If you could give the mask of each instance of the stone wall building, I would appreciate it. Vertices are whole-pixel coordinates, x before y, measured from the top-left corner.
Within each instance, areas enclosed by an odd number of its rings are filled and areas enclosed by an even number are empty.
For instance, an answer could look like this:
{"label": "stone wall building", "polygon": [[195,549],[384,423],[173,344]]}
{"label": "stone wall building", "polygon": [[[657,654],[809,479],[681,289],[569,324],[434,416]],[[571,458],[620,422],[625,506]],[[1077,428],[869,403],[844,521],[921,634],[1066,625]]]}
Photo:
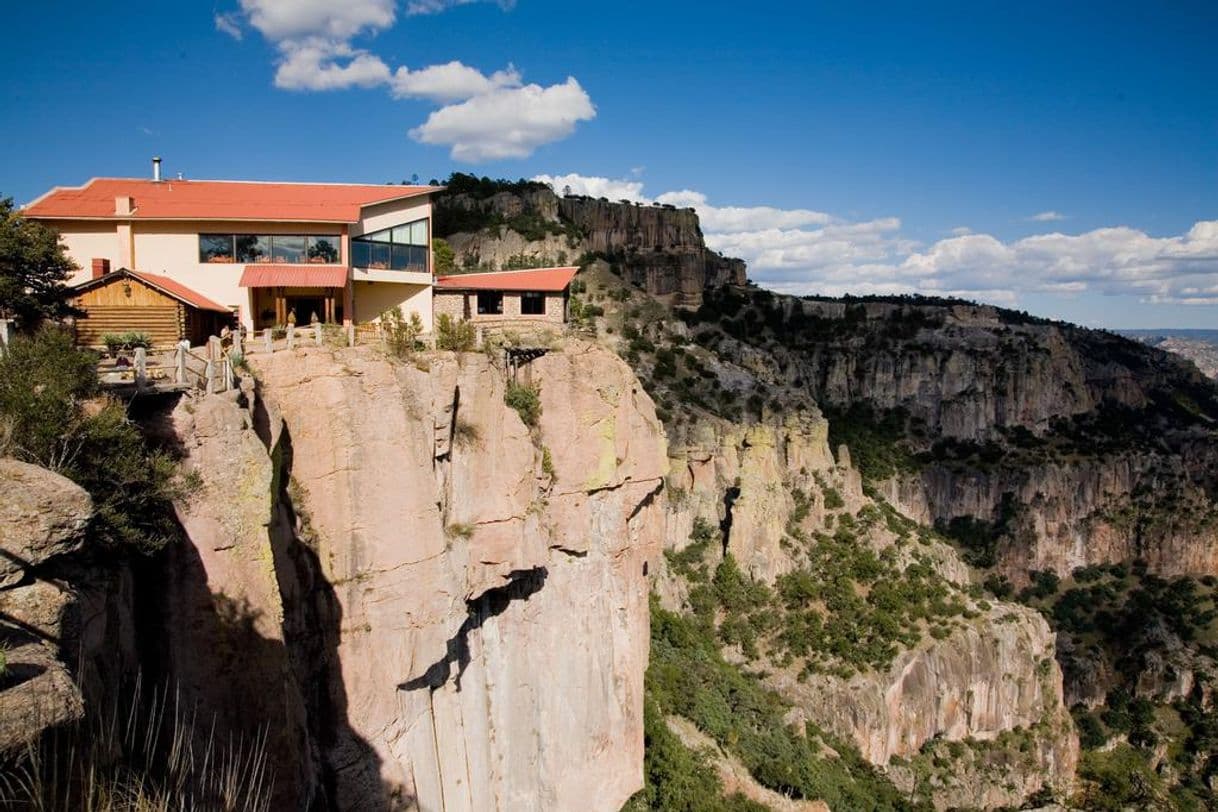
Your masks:
{"label": "stone wall building", "polygon": [[456,320],[467,320],[482,324],[529,324],[546,323],[561,325],[566,322],[569,287],[578,267],[564,267],[483,273],[462,274],[438,277],[433,291],[433,311],[436,319],[445,314]]}

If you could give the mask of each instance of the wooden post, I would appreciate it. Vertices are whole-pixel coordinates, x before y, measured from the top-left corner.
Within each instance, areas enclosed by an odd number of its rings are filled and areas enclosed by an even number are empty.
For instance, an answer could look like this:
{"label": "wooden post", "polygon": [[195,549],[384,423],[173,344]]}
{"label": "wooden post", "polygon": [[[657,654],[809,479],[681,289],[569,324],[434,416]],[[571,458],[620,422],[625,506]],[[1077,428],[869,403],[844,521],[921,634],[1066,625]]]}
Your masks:
{"label": "wooden post", "polygon": [[286,328],[287,348],[290,350],[294,349],[295,345],[295,325],[289,323]]}
{"label": "wooden post", "polygon": [[11,321],[7,319],[0,319],[0,358],[5,355],[12,336],[12,332]]}
{"label": "wooden post", "polygon": [[313,324],[313,328],[315,343],[317,346],[321,346],[323,341],[323,335],[322,324],[320,321]]}
{"label": "wooden post", "polygon": [[244,355],[243,340],[242,328],[238,325],[232,333],[232,351],[240,355]]}
{"label": "wooden post", "polygon": [[204,375],[204,390],[208,395],[214,392],[215,363],[209,358],[206,363]]}
{"label": "wooden post", "polygon": [[264,331],[264,338],[265,350],[267,354],[273,353],[273,332],[271,328],[266,328]]}
{"label": "wooden post", "polygon": [[208,340],[208,358],[214,362],[219,362],[222,356],[222,352],[221,339],[217,336],[212,335]]}
{"label": "wooden post", "polygon": [[186,349],[179,344],[175,351],[175,382],[180,384],[188,382],[187,381]]}
{"label": "wooden post", "polygon": [[229,391],[233,386],[233,366],[230,357],[226,356],[223,360],[222,371],[222,391]]}
{"label": "wooden post", "polygon": [[483,345],[484,335],[482,326],[476,327],[475,344],[475,349],[481,349]]}
{"label": "wooden post", "polygon": [[349,347],[354,347],[356,344],[356,332],[354,324],[350,322],[347,322],[344,329],[347,335],[347,342]]}
{"label": "wooden post", "polygon": [[136,347],[134,351],[135,381],[137,388],[143,388],[147,382],[147,367],[146,356],[147,352],[144,347]]}

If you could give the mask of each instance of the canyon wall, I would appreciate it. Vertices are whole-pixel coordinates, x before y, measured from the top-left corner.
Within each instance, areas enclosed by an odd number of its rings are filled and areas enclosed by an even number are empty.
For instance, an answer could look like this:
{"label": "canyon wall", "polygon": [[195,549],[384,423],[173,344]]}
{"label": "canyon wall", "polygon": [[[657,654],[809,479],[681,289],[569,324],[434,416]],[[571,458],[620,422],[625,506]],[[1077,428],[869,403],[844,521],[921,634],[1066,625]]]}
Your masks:
{"label": "canyon wall", "polygon": [[482,354],[429,353],[407,363],[391,362],[368,348],[334,351],[318,348],[251,358],[259,384],[238,398],[186,400],[173,415],[188,466],[199,474],[200,489],[180,513],[191,540],[170,559],[165,599],[166,670],[212,704],[270,727],[281,803],[286,807],[319,803],[342,809],[618,809],[642,784],[642,684],[648,645],[647,572],[658,556],[663,528],[659,492],[666,469],[665,442],[650,401],[625,365],[599,348],[575,344],[535,360],[519,372],[540,387],[541,417],[532,428],[504,403],[505,373]]}
{"label": "canyon wall", "polygon": [[[940,638],[926,635],[917,644],[900,652],[888,666],[844,676],[825,673],[806,678],[774,656],[749,665],[767,673],[766,683],[792,704],[788,722],[812,722],[854,744],[866,760],[884,767],[899,787],[914,781],[906,763],[937,741],[968,742],[983,756],[959,765],[954,776],[940,776],[934,793],[937,806],[1015,806],[1046,784],[1062,789],[1072,786],[1079,744],[1063,700],[1061,671],[1055,659],[1055,637],[1040,614],[1026,607],[1000,602],[974,604],[975,615]],[[767,585],[801,564],[791,537],[792,488],[802,489],[811,500],[798,529],[808,533],[831,532],[831,511],[824,493],[830,489],[842,499],[841,511],[852,516],[876,503],[866,494],[846,448],[830,453],[826,420],[812,412],[786,414],[777,424],[744,427],[704,420],[685,441],[672,448],[666,546],[676,552],[688,546],[695,518],[700,517],[723,529],[723,548],[713,558],[731,553],[741,569]],[[928,542],[914,549],[900,548],[894,554],[907,567],[917,556],[932,562],[936,574],[966,590],[974,575],[949,546]],[[670,609],[688,608],[689,586],[667,566],[657,580],[657,590]],[[859,540],[880,552],[896,543],[882,528]],[[1025,750],[1005,742],[1014,737],[1028,739]],[[1008,751],[1024,754],[1010,759]]]}
{"label": "canyon wall", "polygon": [[[436,204],[441,213],[437,221],[442,229],[444,208],[479,212],[508,225],[438,234],[446,238],[457,255],[458,268],[467,263],[490,270],[504,269],[520,262],[541,266],[574,263],[584,254],[599,254],[608,257],[623,277],[654,295],[669,297],[677,304],[698,304],[705,288],[746,283],[745,262],[722,256],[706,248],[695,210],[576,197],[559,197],[547,189],[519,193],[503,192],[481,199],[465,194],[440,197]],[[533,220],[525,234],[511,227],[511,222],[523,216]]]}

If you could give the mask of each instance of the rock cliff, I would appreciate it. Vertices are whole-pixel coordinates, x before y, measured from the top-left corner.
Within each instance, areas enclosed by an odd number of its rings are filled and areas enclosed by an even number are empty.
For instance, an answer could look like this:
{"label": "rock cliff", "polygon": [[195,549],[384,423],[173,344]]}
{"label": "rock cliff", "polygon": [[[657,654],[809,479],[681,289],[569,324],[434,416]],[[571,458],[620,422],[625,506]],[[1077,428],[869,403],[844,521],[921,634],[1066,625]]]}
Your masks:
{"label": "rock cliff", "polygon": [[457,254],[457,266],[492,270],[571,263],[586,255],[595,254],[610,260],[624,277],[655,295],[670,297],[677,303],[698,304],[704,288],[745,283],[745,264],[740,260],[724,257],[706,248],[695,210],[580,197],[559,197],[546,187],[512,191],[503,191],[485,196],[470,192],[442,195],[437,198],[437,235],[445,237]]}
{"label": "rock cliff", "polygon": [[541,417],[532,427],[504,403],[505,373],[482,354],[428,353],[409,363],[392,362],[370,349],[310,349],[251,358],[259,384],[231,402],[215,397],[182,403],[173,418],[186,460],[203,485],[180,515],[190,540],[169,561],[165,606],[168,670],[211,705],[234,708],[227,726],[241,730],[241,719],[271,725],[281,805],[325,804],[340,809],[616,809],[642,785],[642,681],[647,659],[647,572],[658,556],[663,528],[657,496],[666,470],[665,442],[650,400],[624,364],[596,347],[574,344],[533,361],[519,372],[540,390]]}
{"label": "rock cliff", "polygon": [[1164,575],[1218,573],[1218,507],[1211,497],[1218,480],[1218,453],[1214,441],[1218,417],[1218,389],[1192,366],[1171,355],[1112,334],[1034,318],[1015,312],[947,300],[903,299],[848,300],[794,299],[760,291],[724,290],[713,293],[684,319],[694,340],[750,365],[768,386],[809,397],[825,409],[839,435],[856,445],[866,477],[888,481],[881,489],[904,513],[930,525],[964,517],[990,527],[996,564],[1014,583],[1025,582],[1029,571],[1050,569],[1063,576],[1079,565],[1143,558]]}

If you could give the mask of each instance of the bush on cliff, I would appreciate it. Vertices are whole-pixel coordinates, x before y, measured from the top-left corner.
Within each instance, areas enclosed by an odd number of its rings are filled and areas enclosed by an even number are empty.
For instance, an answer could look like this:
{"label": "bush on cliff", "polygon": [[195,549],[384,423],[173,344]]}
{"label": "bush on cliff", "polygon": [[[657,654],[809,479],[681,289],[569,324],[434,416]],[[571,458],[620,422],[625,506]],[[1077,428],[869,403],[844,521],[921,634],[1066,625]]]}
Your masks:
{"label": "bush on cliff", "polygon": [[97,401],[98,387],[94,354],[76,349],[66,331],[47,326],[31,337],[16,337],[0,362],[0,452],[61,473],[86,489],[93,496],[95,511],[89,538],[107,547],[153,551],[163,546],[175,529],[170,502],[176,494],[173,482],[174,462],[165,454],[151,450],[136,427],[127,418],[123,405],[111,400]]}
{"label": "bush on cliff", "polygon": [[513,382],[508,384],[504,397],[505,403],[517,411],[525,425],[532,427],[537,425],[541,415],[540,391],[538,387]]}
{"label": "bush on cliff", "polygon": [[[778,695],[764,687],[757,678],[724,660],[712,630],[695,620],[664,610],[653,595],[651,610],[651,660],[646,676],[647,695],[660,713],[681,715],[737,756],[760,784],[794,798],[824,800],[832,809],[869,810],[895,810],[912,808],[894,786],[867,764],[853,748],[810,725],[802,733],[783,721],[788,708]],[[825,755],[825,747],[835,751],[836,756]]]}

